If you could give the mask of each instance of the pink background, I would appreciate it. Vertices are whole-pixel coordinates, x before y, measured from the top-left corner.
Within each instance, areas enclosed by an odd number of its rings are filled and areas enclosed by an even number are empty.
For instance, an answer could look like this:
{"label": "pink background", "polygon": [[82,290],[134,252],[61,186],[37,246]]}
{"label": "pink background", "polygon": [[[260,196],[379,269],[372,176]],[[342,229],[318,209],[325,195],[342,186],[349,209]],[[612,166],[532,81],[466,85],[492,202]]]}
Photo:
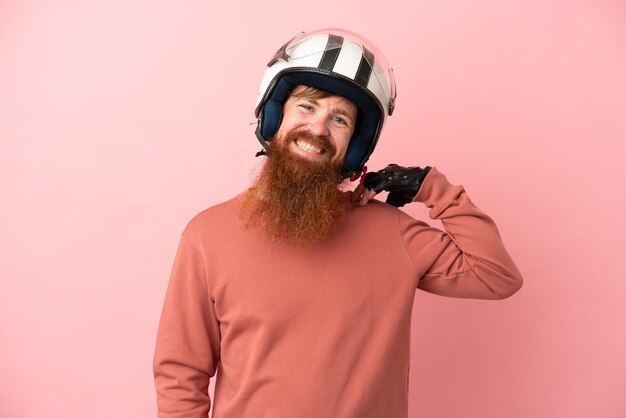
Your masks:
{"label": "pink background", "polygon": [[[68,2],[2,0],[0,7],[0,416],[8,418],[150,417],[156,413],[151,364],[159,315],[179,235],[188,220],[200,210],[234,195],[246,186],[259,162],[252,157],[259,147],[253,134],[253,106],[265,63],[274,50],[298,31],[338,25],[365,34],[383,50],[395,69],[399,93],[397,107],[368,166],[376,170],[391,161],[406,165],[436,165],[453,182],[464,185],[475,202],[495,219],[508,248],[525,277],[525,287],[511,299],[495,302],[450,299],[417,292],[414,311],[410,395],[410,417],[553,418],[622,418],[626,416],[625,222],[626,56],[626,3],[620,0],[556,1],[320,1],[301,3],[273,0],[243,5],[237,2],[127,0]],[[405,210],[417,217],[427,216],[424,208],[413,205]]]}

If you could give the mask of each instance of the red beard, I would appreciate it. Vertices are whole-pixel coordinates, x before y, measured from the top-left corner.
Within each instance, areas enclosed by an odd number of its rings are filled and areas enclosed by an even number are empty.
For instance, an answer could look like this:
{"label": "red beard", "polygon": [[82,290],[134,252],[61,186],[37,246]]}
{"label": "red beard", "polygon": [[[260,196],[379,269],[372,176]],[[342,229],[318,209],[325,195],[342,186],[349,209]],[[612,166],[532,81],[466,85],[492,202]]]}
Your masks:
{"label": "red beard", "polygon": [[[338,187],[343,181],[341,173],[341,163],[331,162],[337,150],[325,137],[315,137],[305,132],[290,132],[285,138],[277,137],[270,142],[270,154],[261,172],[246,195],[240,215],[246,226],[263,226],[271,239],[285,239],[290,243],[296,245],[306,245],[321,241],[328,235],[336,221],[344,215],[345,209],[342,199],[342,193]],[[289,145],[295,141],[296,136],[312,144],[320,146],[329,154],[328,161],[313,161],[297,155],[288,149]]]}

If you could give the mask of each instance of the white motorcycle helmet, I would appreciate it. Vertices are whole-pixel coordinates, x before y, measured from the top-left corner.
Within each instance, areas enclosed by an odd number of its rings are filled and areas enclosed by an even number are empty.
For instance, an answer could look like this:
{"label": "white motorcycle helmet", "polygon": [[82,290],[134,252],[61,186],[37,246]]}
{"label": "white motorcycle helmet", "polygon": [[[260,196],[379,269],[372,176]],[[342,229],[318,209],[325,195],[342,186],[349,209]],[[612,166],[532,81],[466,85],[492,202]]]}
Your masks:
{"label": "white motorcycle helmet", "polygon": [[268,151],[268,143],[277,132],[282,120],[284,104],[293,88],[301,84],[317,88],[344,97],[356,105],[359,110],[354,132],[348,147],[343,171],[346,176],[358,175],[374,149],[387,117],[393,113],[396,94],[393,72],[378,49],[371,43],[355,33],[340,29],[323,29],[308,33],[302,32],[283,45],[270,60],[259,90],[255,112],[258,121],[256,134],[263,147]]}

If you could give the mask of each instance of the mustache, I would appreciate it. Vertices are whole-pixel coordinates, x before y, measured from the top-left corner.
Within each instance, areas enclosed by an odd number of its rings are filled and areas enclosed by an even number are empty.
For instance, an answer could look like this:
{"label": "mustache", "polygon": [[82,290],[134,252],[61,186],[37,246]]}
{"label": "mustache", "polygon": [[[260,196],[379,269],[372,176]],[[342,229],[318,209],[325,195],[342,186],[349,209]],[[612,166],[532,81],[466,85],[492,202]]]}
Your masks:
{"label": "mustache", "polygon": [[326,136],[319,136],[311,134],[309,131],[292,131],[287,134],[286,139],[286,143],[294,142],[298,138],[305,140],[313,145],[324,149],[328,153],[333,157],[336,153],[336,148],[334,144],[330,142]]}

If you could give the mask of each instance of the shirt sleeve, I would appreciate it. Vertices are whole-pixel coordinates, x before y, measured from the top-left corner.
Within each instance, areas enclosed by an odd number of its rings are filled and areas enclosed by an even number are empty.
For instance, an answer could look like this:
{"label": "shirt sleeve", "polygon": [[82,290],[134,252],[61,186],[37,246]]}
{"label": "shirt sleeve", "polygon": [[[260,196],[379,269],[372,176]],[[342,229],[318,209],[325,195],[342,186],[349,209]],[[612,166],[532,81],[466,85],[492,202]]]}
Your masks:
{"label": "shirt sleeve", "polygon": [[219,325],[208,288],[205,262],[199,251],[183,234],[176,255],[160,319],[153,365],[159,418],[206,418],[211,407],[211,400],[208,394],[209,380],[215,373],[219,359],[220,341]]}
{"label": "shirt sleeve", "polygon": [[431,293],[450,297],[484,299],[503,299],[515,293],[522,286],[522,276],[505,248],[494,221],[471,202],[463,187],[450,184],[444,175],[433,167],[425,179],[413,202],[423,202],[430,210],[429,216],[442,222],[445,231],[429,227],[424,228],[424,224],[407,216],[400,217],[400,231],[407,253],[415,265],[419,266],[422,274],[418,283],[418,288]]}

